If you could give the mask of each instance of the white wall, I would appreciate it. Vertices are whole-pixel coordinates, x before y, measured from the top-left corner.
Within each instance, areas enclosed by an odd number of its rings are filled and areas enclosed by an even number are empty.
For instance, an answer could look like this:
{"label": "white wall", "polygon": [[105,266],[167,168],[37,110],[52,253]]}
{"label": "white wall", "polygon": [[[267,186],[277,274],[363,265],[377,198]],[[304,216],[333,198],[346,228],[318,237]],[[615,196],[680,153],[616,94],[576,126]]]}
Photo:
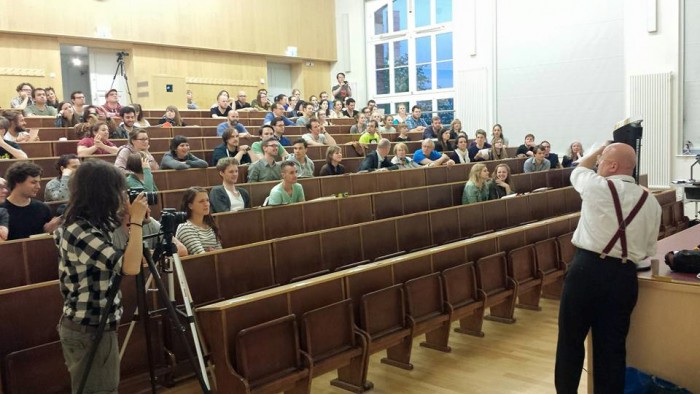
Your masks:
{"label": "white wall", "polygon": [[[337,84],[335,76],[338,72],[344,72],[353,92],[353,96],[359,103],[356,107],[361,108],[368,99],[367,86],[367,73],[365,49],[365,10],[364,1],[335,0],[336,22],[336,33],[338,62],[332,65],[329,77],[329,88]],[[348,48],[349,56],[346,60],[342,53]]]}

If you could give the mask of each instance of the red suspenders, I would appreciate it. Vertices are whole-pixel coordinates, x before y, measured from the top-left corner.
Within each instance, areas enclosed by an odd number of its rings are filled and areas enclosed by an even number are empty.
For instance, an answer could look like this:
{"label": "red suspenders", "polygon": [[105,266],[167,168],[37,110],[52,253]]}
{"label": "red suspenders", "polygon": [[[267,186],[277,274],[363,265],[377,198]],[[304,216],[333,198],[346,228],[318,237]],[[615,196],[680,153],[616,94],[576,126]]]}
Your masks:
{"label": "red suspenders", "polygon": [[626,264],[627,258],[627,243],[625,230],[640,210],[648,196],[648,192],[644,190],[639,200],[630,213],[627,218],[623,220],[621,203],[615,187],[612,181],[608,179],[607,183],[612,195],[619,227],[614,235],[602,252],[600,256],[601,258],[605,258],[612,249],[619,238],[622,250],[622,262]]}

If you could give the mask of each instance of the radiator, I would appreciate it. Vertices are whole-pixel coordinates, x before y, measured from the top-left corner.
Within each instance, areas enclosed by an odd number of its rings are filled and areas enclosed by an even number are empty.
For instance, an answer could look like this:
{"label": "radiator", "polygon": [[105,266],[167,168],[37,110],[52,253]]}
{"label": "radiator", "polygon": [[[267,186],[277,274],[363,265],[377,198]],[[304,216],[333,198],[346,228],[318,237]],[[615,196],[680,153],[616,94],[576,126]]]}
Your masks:
{"label": "radiator", "polygon": [[640,174],[648,174],[648,184],[650,188],[669,188],[671,180],[671,162],[674,155],[672,151],[671,118],[671,72],[667,73],[638,75],[630,76],[629,91],[630,103],[629,114],[632,121],[642,119],[643,132],[641,152]]}
{"label": "radiator", "polygon": [[483,129],[490,132],[489,117],[488,73],[486,69],[475,69],[471,70],[458,71],[457,80],[460,81],[460,85],[456,90],[456,113],[455,118],[459,118],[462,122],[462,129],[465,130],[470,138],[474,138],[474,131],[478,129]]}

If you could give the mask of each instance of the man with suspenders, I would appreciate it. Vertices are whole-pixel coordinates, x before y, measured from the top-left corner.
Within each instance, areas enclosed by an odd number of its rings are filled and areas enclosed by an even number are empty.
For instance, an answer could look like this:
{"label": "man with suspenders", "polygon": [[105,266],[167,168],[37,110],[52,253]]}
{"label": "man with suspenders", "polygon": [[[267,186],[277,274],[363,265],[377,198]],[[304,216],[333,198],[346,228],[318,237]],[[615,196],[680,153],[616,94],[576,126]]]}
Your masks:
{"label": "man with suspenders", "polygon": [[[572,240],[577,249],[574,257],[567,270],[559,312],[559,331],[554,382],[558,393],[577,393],[585,354],[584,343],[588,331],[592,328],[594,389],[596,393],[623,393],[625,377],[626,339],[630,323],[630,316],[636,303],[638,290],[636,264],[645,258],[656,254],[657,239],[661,216],[661,208],[654,196],[636,184],[632,176],[636,161],[635,150],[627,144],[615,143],[600,148],[582,159],[571,175],[571,182],[582,198],[581,216]],[[597,174],[593,169],[597,162]]]}

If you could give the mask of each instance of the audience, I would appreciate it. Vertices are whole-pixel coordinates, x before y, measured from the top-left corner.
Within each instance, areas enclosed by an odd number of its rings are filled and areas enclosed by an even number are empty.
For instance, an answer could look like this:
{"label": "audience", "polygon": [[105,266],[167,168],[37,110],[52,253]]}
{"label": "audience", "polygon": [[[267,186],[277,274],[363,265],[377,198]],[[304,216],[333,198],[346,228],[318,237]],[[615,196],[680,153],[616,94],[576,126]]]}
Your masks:
{"label": "audience", "polygon": [[252,106],[254,110],[265,111],[270,111],[270,104],[267,98],[267,93],[268,93],[266,89],[263,88],[258,90],[256,98],[251,102],[251,106]]}
{"label": "audience", "polygon": [[345,167],[341,163],[343,156],[341,147],[337,145],[329,146],[326,152],[326,164],[324,164],[319,173],[319,176],[323,176],[338,175],[345,173]]}
{"label": "audience", "polygon": [[302,185],[297,182],[297,173],[295,164],[290,161],[284,161],[281,165],[281,176],[282,182],[273,187],[267,199],[267,205],[273,206],[301,202],[305,201],[304,191]]}
{"label": "audience", "polygon": [[454,119],[450,124],[450,133],[451,139],[455,139],[460,135],[458,134],[463,133],[466,137],[466,133],[462,130],[462,125],[461,120],[458,119]]}
{"label": "audience", "polygon": [[244,109],[248,109],[252,108],[250,104],[250,103],[247,102],[247,95],[245,91],[242,90],[238,92],[237,99],[235,102],[235,109],[238,110]]}
{"label": "audience", "polygon": [[279,141],[280,145],[285,146],[292,146],[291,142],[288,138],[284,136],[285,130],[285,123],[283,117],[277,117],[272,120],[271,124],[274,129],[274,137]]}
{"label": "audience", "polygon": [[[84,106],[84,107],[81,113],[80,121],[83,122],[97,121],[99,117],[97,107],[92,105],[87,105],[89,106]],[[76,112],[78,112],[77,109]]]}
{"label": "audience", "polygon": [[451,136],[450,133],[450,129],[445,128],[440,132],[438,140],[435,145],[435,150],[439,152],[447,152],[452,151],[456,148],[450,140]]}
{"label": "audience", "polygon": [[263,140],[261,144],[264,154],[262,158],[249,166],[248,173],[248,182],[260,182],[277,180],[281,179],[281,167],[279,163],[275,161],[275,156],[278,152],[278,144],[276,140],[270,138],[266,140]]}
{"label": "audience", "polygon": [[421,149],[418,149],[413,155],[413,160],[418,164],[427,166],[450,165],[454,165],[455,161],[449,158],[446,154],[437,152],[434,149],[435,145],[432,139],[424,139],[421,144]]}
{"label": "audience", "polygon": [[333,103],[333,107],[329,112],[329,118],[333,119],[342,118],[346,118],[345,114],[343,112],[343,101],[341,100],[334,100]]}
{"label": "audience", "polygon": [[278,118],[281,118],[286,126],[291,126],[296,125],[295,123],[284,115],[284,109],[282,105],[277,103],[271,105],[271,112],[267,113],[263,121],[263,125],[271,125],[272,121]]}
{"label": "audience", "polygon": [[350,129],[350,134],[360,134],[364,133],[364,132],[367,127],[367,120],[366,115],[362,113],[358,113],[356,117],[355,118],[356,124],[352,125]]}
{"label": "audience", "polygon": [[318,120],[312,117],[306,125],[307,133],[303,134],[302,137],[309,145],[336,145],[335,139],[328,133],[323,129],[322,129]]}
{"label": "audience", "polygon": [[149,120],[145,119],[142,107],[139,103],[135,103],[130,106],[133,107],[135,111],[136,120],[133,125],[140,128],[146,128],[151,126]]}
{"label": "audience", "polygon": [[47,105],[47,97],[45,89],[41,88],[35,88],[32,93],[32,97],[34,102],[33,104],[27,106],[24,110],[24,115],[29,117],[34,116],[50,116],[54,117],[57,115],[57,111],[54,107]]}
{"label": "audience", "polygon": [[324,99],[319,102],[319,107],[317,111],[317,112],[322,113],[329,118],[330,114],[330,105],[328,100]]}
{"label": "audience", "polygon": [[79,117],[79,121],[81,122],[85,121],[81,117],[83,113],[85,104],[85,94],[81,91],[75,91],[71,93],[71,103],[73,107],[74,111]]}
{"label": "audience", "polygon": [[198,109],[198,105],[194,102],[193,98],[193,94],[192,90],[187,89],[189,90],[186,90],[186,97],[187,109],[190,110],[194,110]]}
{"label": "audience", "polygon": [[213,151],[211,164],[215,166],[221,158],[235,158],[239,164],[248,164],[252,162],[249,152],[251,146],[245,145],[239,145],[239,134],[235,129],[229,128],[223,132],[222,136],[223,143],[215,147]]}
{"label": "audience", "polygon": [[22,113],[11,111],[4,111],[2,115],[4,117],[9,121],[9,125],[3,137],[7,141],[19,143],[39,141],[38,133],[38,129],[25,129],[26,125],[25,119]]}
{"label": "audience", "polygon": [[516,152],[516,157],[521,158],[532,157],[534,154],[534,150],[536,145],[535,142],[535,135],[527,133],[525,137],[524,144],[520,145]]}
{"label": "audience", "polygon": [[116,154],[119,148],[116,147],[109,139],[109,133],[107,124],[101,121],[87,127],[87,131],[77,145],[77,154],[82,157],[85,156],[107,154]]}
{"label": "audience", "polygon": [[352,97],[352,90],[348,83],[345,79],[345,73],[339,72],[336,77],[338,84],[332,87],[332,94],[336,100],[345,100],[348,98]]}
{"label": "audience", "polygon": [[394,170],[399,168],[391,162],[388,157],[392,143],[387,138],[381,138],[377,144],[376,150],[368,154],[363,160],[359,168],[359,171],[371,171],[387,169]]}
{"label": "audience", "polygon": [[579,160],[583,157],[584,153],[582,145],[579,141],[574,141],[567,150],[567,154],[563,157],[562,162],[562,167],[567,168],[572,167],[578,165]]}
{"label": "audience", "polygon": [[288,154],[282,145],[274,138],[274,128],[270,125],[264,125],[259,128],[258,132],[261,140],[253,143],[250,150],[252,153],[251,157],[253,162],[263,158],[264,156],[263,143],[269,140],[274,141],[277,148],[277,150],[274,154],[276,160],[281,160]]}
{"label": "audience", "polygon": [[0,116],[0,159],[27,159],[28,157],[24,151],[20,147],[16,142],[6,140],[5,137],[10,127],[10,122],[7,118]]}
{"label": "audience", "polygon": [[239,121],[239,113],[235,110],[228,111],[227,120],[228,121],[220,123],[217,127],[217,136],[222,136],[225,130],[232,128],[236,130],[240,134],[248,134],[247,129]]}
{"label": "audience", "polygon": [[58,110],[59,108],[59,104],[55,90],[51,87],[47,87],[46,89],[45,87],[46,97],[46,105],[50,106]]}
{"label": "audience", "polygon": [[403,123],[407,123],[406,122],[409,116],[407,113],[405,104],[400,104],[397,109],[397,112],[394,118],[393,123],[396,125]]}
{"label": "audience", "polygon": [[302,116],[298,117],[296,124],[298,126],[306,126],[306,125],[309,121],[313,117],[314,107],[312,103],[305,103],[303,107],[301,108],[303,109]]}
{"label": "audience", "polygon": [[343,111],[343,116],[347,118],[356,118],[359,112],[355,109],[356,101],[352,98],[348,98],[345,102],[345,108]]}
{"label": "audience", "polygon": [[534,148],[535,153],[533,157],[528,158],[524,163],[524,172],[527,173],[532,172],[550,170],[550,161],[545,158],[545,153],[546,149],[540,145],[539,145]]}
{"label": "audience", "polygon": [[34,89],[33,85],[27,82],[23,82],[18,85],[16,89],[18,96],[14,98],[10,101],[10,108],[14,109],[23,110],[28,106],[33,104],[32,95]]}
{"label": "audience", "polygon": [[[299,102],[299,98],[295,96],[291,96],[288,98],[288,102],[286,106],[284,106],[286,112],[285,113],[291,117],[296,117],[297,115],[295,108],[296,108]],[[342,102],[341,104],[341,111],[342,109]]]}
{"label": "audience", "polygon": [[492,145],[494,141],[499,138],[503,140],[503,146],[507,148],[509,144],[508,143],[508,139],[503,135],[502,126],[499,124],[494,124],[492,128],[492,137],[491,141]]}
{"label": "audience", "polygon": [[75,112],[71,103],[69,102],[62,102],[57,105],[58,113],[54,123],[54,127],[73,127],[79,123],[79,117]]}
{"label": "audience", "polygon": [[159,124],[165,126],[169,125],[174,127],[178,127],[187,126],[185,122],[181,118],[179,111],[177,107],[173,105],[168,105],[166,109],[164,116],[159,120]]}
{"label": "audience", "polygon": [[471,161],[481,161],[489,159],[489,150],[492,146],[486,142],[486,133],[483,129],[478,129],[475,133],[475,139],[470,145],[468,149],[469,155]]}
{"label": "audience", "polygon": [[112,139],[124,139],[128,138],[129,133],[134,130],[136,119],[136,111],[134,107],[128,106],[123,106],[119,112],[119,116],[121,117],[122,121],[116,129],[108,136]]}
{"label": "audience", "polygon": [[26,238],[33,235],[53,232],[61,223],[61,217],[52,217],[51,210],[47,204],[35,198],[41,187],[40,183],[41,167],[31,162],[16,162],[9,167],[6,173],[6,177],[10,192],[2,205],[7,211],[9,215],[9,227],[8,240]]}
{"label": "audience", "polygon": [[105,104],[97,108],[98,112],[103,116],[107,118],[110,118],[118,116],[122,107],[119,102],[119,97],[117,89],[110,89],[105,95]]}
{"label": "audience", "polygon": [[545,150],[545,159],[547,159],[550,163],[550,168],[552,169],[557,168],[561,168],[561,164],[559,162],[558,154],[551,152],[551,144],[547,141],[545,140],[540,143],[540,147],[541,145]]}
{"label": "audience", "polygon": [[400,123],[396,125],[396,127],[399,134],[399,135],[395,137],[395,141],[400,142],[407,142],[409,141],[408,128],[406,124],[404,123]]}
{"label": "audience", "polygon": [[506,164],[498,164],[495,169],[493,174],[492,185],[490,189],[490,195],[489,199],[499,199],[507,195],[515,193],[511,181],[511,172],[510,167]]}
{"label": "audience", "polygon": [[3,205],[8,194],[8,189],[7,182],[4,178],[0,177],[0,242],[6,241],[8,237],[9,231],[9,215],[6,209]]}
{"label": "audience", "polygon": [[452,160],[457,164],[463,164],[471,162],[469,155],[468,146],[468,141],[467,136],[462,134],[458,136],[456,141],[456,145],[453,150],[453,152],[449,155]]}
{"label": "audience", "polygon": [[396,133],[396,129],[393,124],[393,116],[391,115],[386,115],[383,120],[383,124],[379,129],[380,133],[384,134],[385,133]]}
{"label": "audience", "polygon": [[194,255],[221,249],[220,235],[214,219],[211,214],[209,198],[207,191],[203,188],[199,187],[191,187],[185,191],[179,211],[186,212],[187,221],[179,225],[176,232],[176,237],[186,248],[189,255]]}
{"label": "audience", "polygon": [[492,183],[490,182],[489,171],[485,164],[481,163],[477,163],[472,166],[470,173],[469,179],[464,188],[462,198],[462,205],[485,201],[489,200],[491,194],[490,190]]}
{"label": "audience", "polygon": [[180,135],[175,135],[170,143],[170,152],[165,153],[161,161],[161,169],[168,169],[183,170],[191,168],[206,168],[208,165],[206,161],[199,158],[190,152],[190,145],[186,136]]}
{"label": "audience", "polygon": [[59,174],[59,176],[52,179],[46,184],[44,196],[44,202],[59,201],[65,201],[69,199],[69,182],[74,171],[81,165],[81,161],[76,154],[65,154],[60,156],[56,164],[56,168]]}
{"label": "audience", "polygon": [[287,155],[285,160],[293,162],[297,168],[297,174],[299,178],[314,177],[314,163],[307,155],[307,142],[302,138],[295,140],[293,146],[294,152]]}
{"label": "audience", "polygon": [[[424,129],[422,137],[423,139],[428,138],[439,139],[444,130],[450,131],[443,128],[440,117],[437,115],[433,115],[431,125]],[[452,138],[451,136],[448,138]]]}
{"label": "audience", "polygon": [[406,144],[402,142],[398,142],[394,147],[394,156],[390,162],[395,165],[400,169],[418,168],[421,166],[411,158],[407,156],[408,148]]}
{"label": "audience", "polygon": [[210,110],[211,118],[226,117],[232,108],[229,104],[229,94],[225,90],[221,90],[217,96],[217,102]]}
{"label": "audience", "polygon": [[219,160],[216,165],[217,170],[222,179],[222,185],[214,186],[211,190],[209,196],[212,213],[236,211],[251,207],[249,195],[245,189],[241,188],[236,188],[236,183],[238,179],[239,171],[238,167],[239,161],[233,157],[226,157]]}
{"label": "audience", "polygon": [[492,146],[488,153],[488,160],[498,160],[507,159],[508,155],[507,150],[503,141],[501,138],[494,138]]}
{"label": "audience", "polygon": [[140,152],[129,154],[126,163],[126,169],[128,173],[126,180],[129,188],[142,188],[148,192],[157,192],[158,190],[157,186],[155,183],[146,153]]}
{"label": "audience", "polygon": [[[374,120],[370,120],[367,124],[367,128],[362,134],[359,139],[359,143],[364,144],[377,143],[381,137],[378,131],[378,123]],[[364,115],[360,115],[361,118]]]}
{"label": "audience", "polygon": [[159,169],[159,165],[148,151],[150,146],[148,134],[145,129],[136,128],[129,133],[129,139],[127,144],[119,148],[115,162],[115,166],[116,166],[123,170],[126,170],[126,163],[128,156],[132,153],[143,152],[147,157],[151,170],[155,170]]}
{"label": "audience", "polygon": [[418,105],[414,105],[411,110],[412,112],[411,116],[406,119],[405,122],[410,132],[419,132],[423,133],[426,128],[427,128],[427,124],[425,120],[421,116],[421,109]]}

